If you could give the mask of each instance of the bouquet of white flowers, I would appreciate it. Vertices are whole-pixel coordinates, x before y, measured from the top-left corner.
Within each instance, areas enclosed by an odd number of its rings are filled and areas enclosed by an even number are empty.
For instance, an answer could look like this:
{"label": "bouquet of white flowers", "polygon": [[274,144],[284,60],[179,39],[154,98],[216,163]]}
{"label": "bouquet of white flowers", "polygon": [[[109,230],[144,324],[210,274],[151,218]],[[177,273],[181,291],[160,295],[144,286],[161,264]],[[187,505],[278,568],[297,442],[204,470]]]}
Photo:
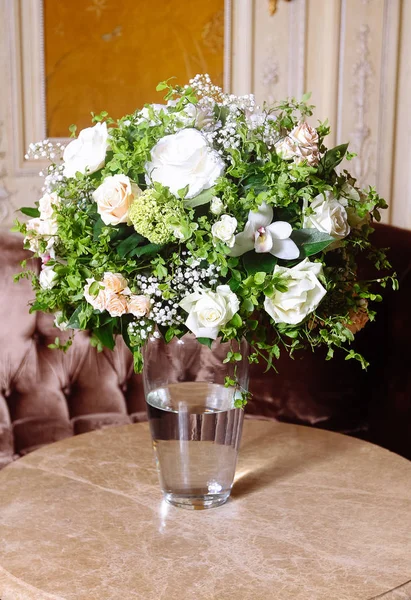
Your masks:
{"label": "bouquet of white flowers", "polygon": [[[266,360],[271,367],[282,349],[291,354],[301,348],[327,345],[330,359],[336,346],[346,350],[348,358],[359,359],[365,367],[365,359],[348,347],[357,328],[375,316],[368,302],[381,300],[368,281],[358,280],[357,257],[363,251],[380,269],[389,267],[384,252],[373,248],[369,240],[373,219],[379,220],[379,210],[387,206],[373,188],[361,192],[348,172],[335,170],[344,158],[352,159],[346,144],[327,150],[323,142],[330,129],[325,122],[313,129],[305,120],[313,111],[306,98],[258,108],[253,96],[232,96],[213,85],[207,75],[200,75],[183,88],[162,82],[157,89],[166,91],[166,104],[149,105],[115,122],[105,113],[93,116],[94,126],[81,131],[66,147],[46,141],[29,146],[31,155],[50,158],[43,195],[36,207],[20,209],[32,219],[16,226],[25,236],[25,245],[43,261],[40,275],[31,274],[37,297],[30,309],[53,312],[59,329],[91,329],[91,342],[98,347],[114,348],[116,334],[121,334],[134,355],[136,371],[142,368],[142,348],[149,336],[164,336],[166,342],[192,331],[200,343],[209,345],[218,337],[223,341],[247,339],[251,346],[250,362]],[[229,352],[226,361],[242,360],[238,352]],[[377,279],[383,287],[390,278],[395,287],[395,278],[391,276]]]}

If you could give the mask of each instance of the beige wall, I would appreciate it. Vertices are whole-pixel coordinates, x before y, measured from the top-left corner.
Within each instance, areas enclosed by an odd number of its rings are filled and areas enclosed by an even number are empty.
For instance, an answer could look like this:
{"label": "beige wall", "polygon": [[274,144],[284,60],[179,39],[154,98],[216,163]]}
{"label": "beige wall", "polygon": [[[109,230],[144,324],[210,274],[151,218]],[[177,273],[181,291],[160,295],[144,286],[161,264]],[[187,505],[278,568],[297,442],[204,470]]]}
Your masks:
{"label": "beige wall", "polygon": [[[329,117],[333,129],[329,142],[333,144],[349,140],[360,157],[349,165],[361,184],[376,185],[379,191],[390,203],[390,210],[386,212],[385,221],[411,230],[411,113],[409,107],[411,95],[411,37],[407,34],[411,29],[411,0],[279,0],[276,14],[269,17],[268,0],[231,0],[233,10],[231,26],[231,48],[226,47],[232,59],[224,62],[231,72],[232,91],[238,93],[255,92],[259,101],[277,99],[312,90],[312,101],[317,107],[315,118]],[[0,26],[7,34],[0,37],[0,228],[10,227],[16,206],[33,203],[39,196],[41,182],[36,175],[41,165],[24,161],[24,148],[28,141],[41,139],[42,105],[40,77],[32,76],[38,65],[42,41],[26,32],[36,30],[36,7],[41,0],[0,0]],[[12,10],[22,2],[25,11]],[[28,67],[23,74],[20,68],[22,64]]]}

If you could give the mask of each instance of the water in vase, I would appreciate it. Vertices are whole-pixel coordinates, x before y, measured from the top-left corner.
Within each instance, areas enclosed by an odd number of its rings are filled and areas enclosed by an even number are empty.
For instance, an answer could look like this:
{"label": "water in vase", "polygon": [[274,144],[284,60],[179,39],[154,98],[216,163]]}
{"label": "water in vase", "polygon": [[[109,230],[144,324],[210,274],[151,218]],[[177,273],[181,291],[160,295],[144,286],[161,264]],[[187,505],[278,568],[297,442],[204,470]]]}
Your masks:
{"label": "water in vase", "polygon": [[148,414],[161,485],[166,498],[170,503],[191,508],[205,508],[222,504],[229,496],[234,478],[243,418],[243,410],[234,408],[235,389],[204,382],[185,382],[172,384],[149,392],[147,396]]}

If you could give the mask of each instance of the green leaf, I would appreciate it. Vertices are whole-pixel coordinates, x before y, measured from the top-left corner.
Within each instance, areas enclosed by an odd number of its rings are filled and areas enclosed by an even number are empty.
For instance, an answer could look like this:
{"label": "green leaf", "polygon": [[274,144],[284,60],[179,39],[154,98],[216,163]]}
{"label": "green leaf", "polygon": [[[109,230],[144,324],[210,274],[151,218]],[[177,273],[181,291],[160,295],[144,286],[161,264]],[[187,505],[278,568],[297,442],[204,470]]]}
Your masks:
{"label": "green leaf", "polygon": [[126,257],[130,253],[146,239],[138,233],[134,233],[119,243],[116,250],[118,255],[122,258]]}
{"label": "green leaf", "polygon": [[305,228],[307,229],[294,230],[291,235],[291,239],[301,248],[301,254],[300,258],[309,257],[322,251],[335,241],[334,238],[313,228]]}
{"label": "green leaf", "polygon": [[89,305],[80,304],[74,312],[69,320],[68,324],[68,328],[77,329],[86,329],[89,320],[91,316],[93,311],[93,306]]}
{"label": "green leaf", "polygon": [[197,341],[201,344],[206,346],[210,348],[211,349],[213,341],[213,340],[209,338],[197,337]]}
{"label": "green leaf", "polygon": [[242,323],[242,320],[239,314],[237,312],[232,318],[229,323],[228,325],[233,326],[231,327],[237,328],[241,327]]}
{"label": "green leaf", "polygon": [[96,241],[98,240],[101,233],[102,233],[102,229],[106,226],[100,217],[94,224],[93,229],[93,240]]}
{"label": "green leaf", "polygon": [[131,257],[136,257],[138,258],[144,255],[151,254],[156,254],[162,249],[164,245],[162,244],[158,244],[150,243],[143,246],[139,246],[129,253],[130,258]]}
{"label": "green leaf", "polygon": [[264,282],[266,277],[266,273],[264,272],[258,271],[254,276],[254,281],[256,284],[257,285],[262,285]]}
{"label": "green leaf", "polygon": [[257,253],[254,251],[250,251],[243,255],[242,259],[244,267],[248,275],[254,275],[259,272],[272,273],[277,262],[277,258],[272,255],[268,253]]}
{"label": "green leaf", "polygon": [[20,207],[20,212],[27,216],[34,218],[39,217],[40,215],[40,213],[38,209],[33,207],[22,207],[21,209]]}
{"label": "green leaf", "polygon": [[337,166],[341,163],[345,156],[348,147],[348,143],[337,146],[327,151],[322,158],[319,164],[319,172],[329,172],[333,170]]}
{"label": "green leaf", "polygon": [[184,205],[187,207],[193,208],[209,203],[211,199],[215,194],[215,189],[216,188],[212,187],[203,191],[199,194],[193,198],[184,200]]}
{"label": "green leaf", "polygon": [[183,199],[184,199],[187,194],[189,189],[189,185],[187,185],[183,188],[179,189],[177,193],[180,198]]}
{"label": "green leaf", "polygon": [[115,319],[114,318],[103,326],[100,327],[93,330],[94,335],[98,338],[103,345],[104,346],[111,350],[113,350],[115,346],[115,341],[113,331],[115,323]]}

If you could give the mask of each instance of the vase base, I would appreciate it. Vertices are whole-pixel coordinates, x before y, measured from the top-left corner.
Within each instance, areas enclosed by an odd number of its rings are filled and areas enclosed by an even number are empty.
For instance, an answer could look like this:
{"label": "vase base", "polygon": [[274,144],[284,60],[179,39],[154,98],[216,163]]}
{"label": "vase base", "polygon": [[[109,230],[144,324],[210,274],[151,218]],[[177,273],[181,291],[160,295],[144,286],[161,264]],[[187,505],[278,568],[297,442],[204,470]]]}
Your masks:
{"label": "vase base", "polygon": [[225,503],[228,499],[230,495],[230,491],[218,494],[197,495],[165,493],[164,497],[166,501],[174,506],[186,509],[195,510],[202,510],[216,507]]}

